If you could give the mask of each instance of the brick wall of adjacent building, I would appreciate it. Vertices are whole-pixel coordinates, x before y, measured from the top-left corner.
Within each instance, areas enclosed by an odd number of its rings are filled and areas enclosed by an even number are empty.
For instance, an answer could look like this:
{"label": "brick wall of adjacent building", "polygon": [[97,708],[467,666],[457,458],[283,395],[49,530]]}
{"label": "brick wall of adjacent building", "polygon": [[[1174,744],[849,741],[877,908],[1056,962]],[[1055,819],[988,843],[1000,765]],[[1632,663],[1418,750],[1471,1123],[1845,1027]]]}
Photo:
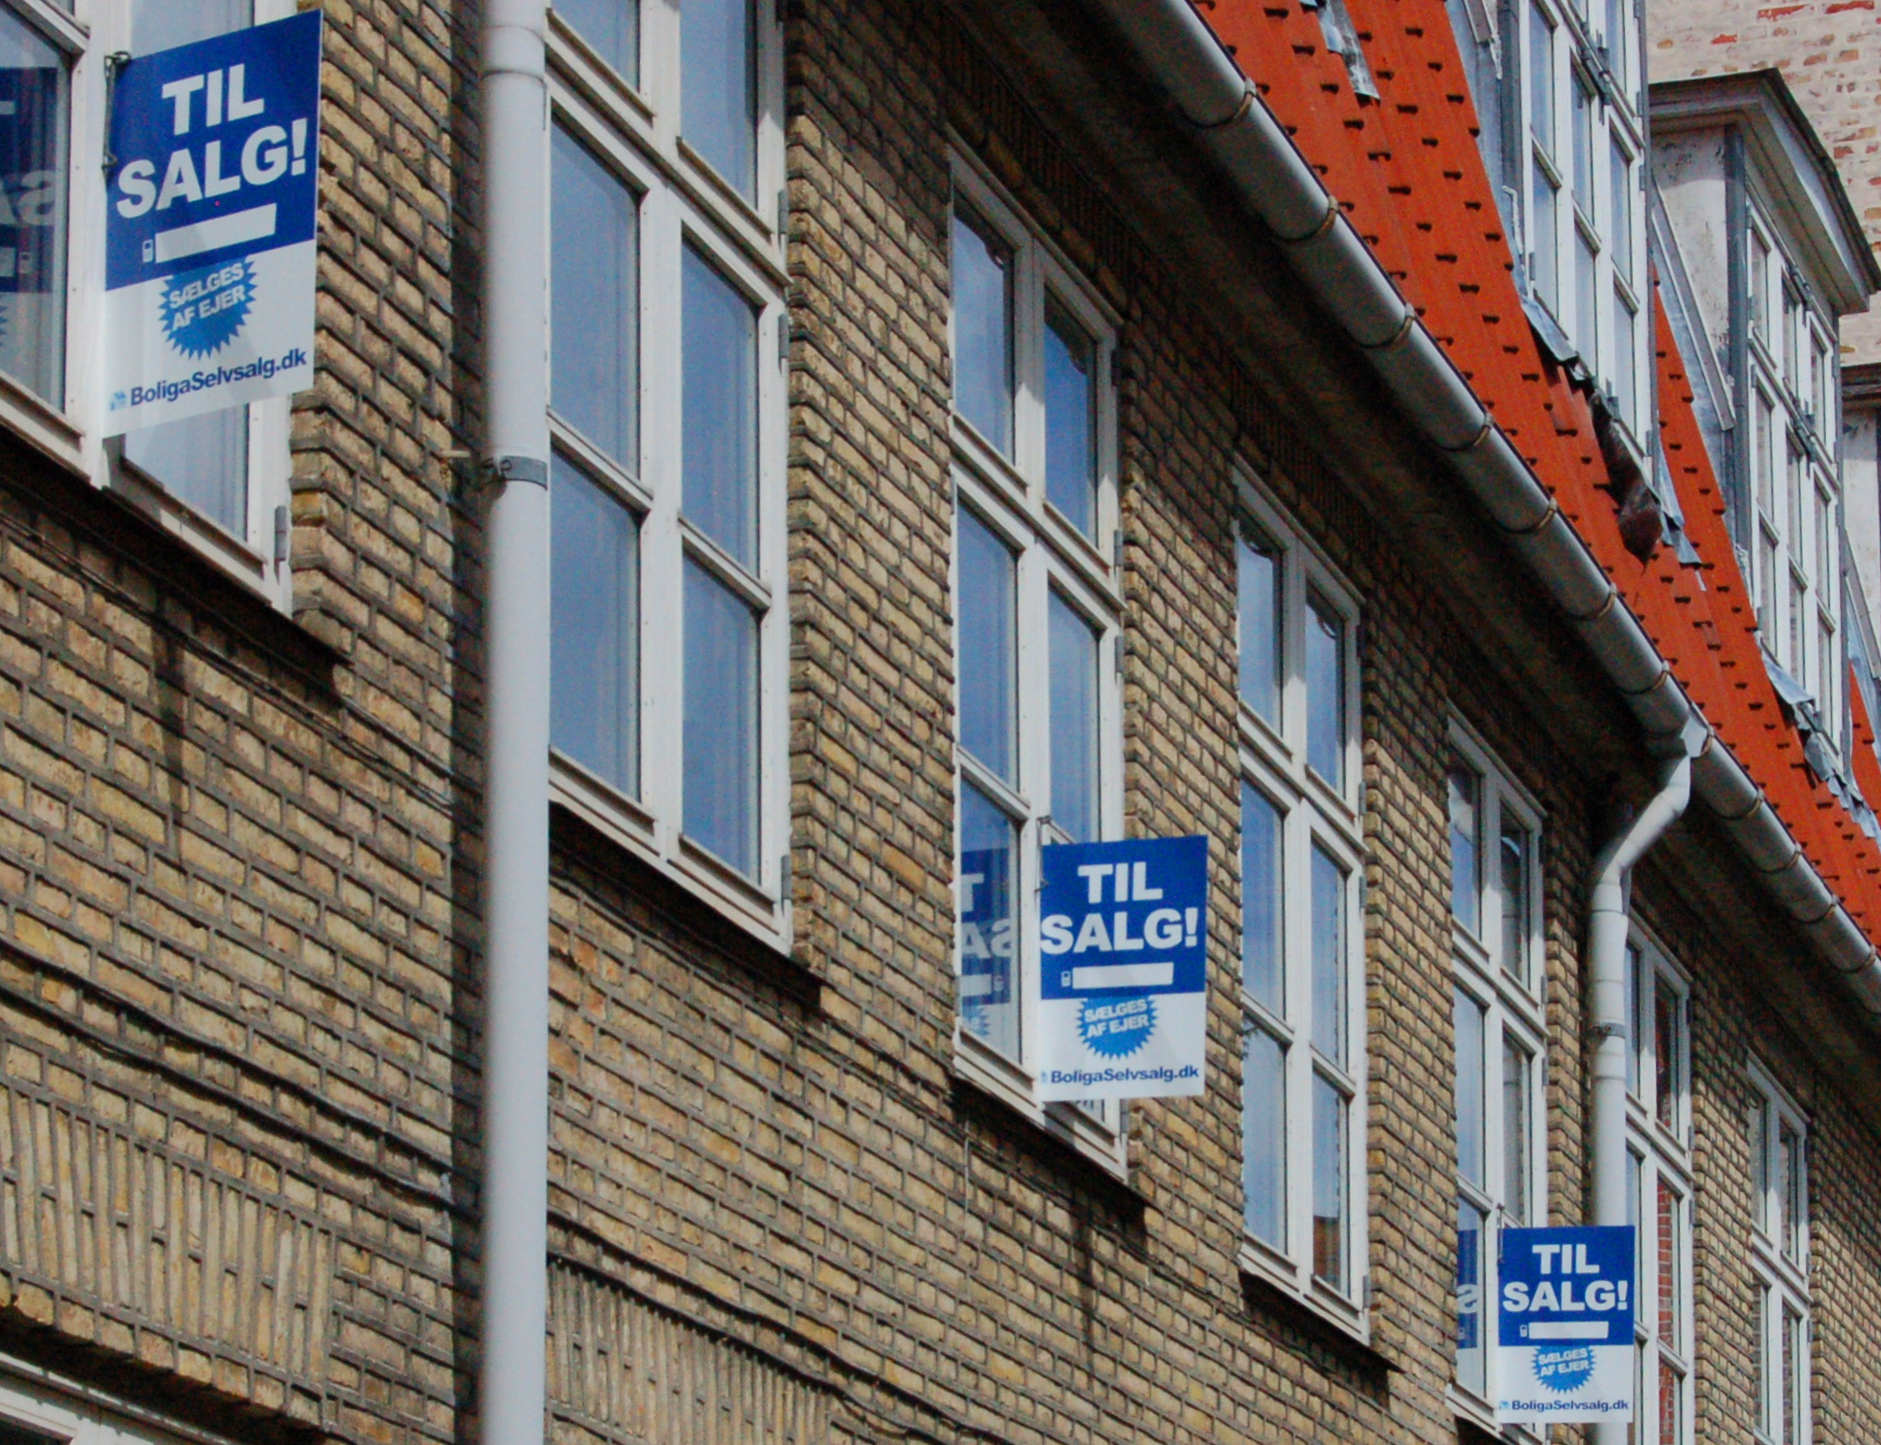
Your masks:
{"label": "brick wall of adjacent building", "polygon": [[[1881,14],[1872,0],[1799,0],[1767,6],[1755,0],[1661,0],[1647,6],[1649,73],[1653,80],[1708,76],[1769,67],[1780,68],[1836,164],[1856,212],[1871,241],[1881,247]],[[1844,358],[1850,365],[1881,361],[1881,317],[1872,313],[1843,319]]]}

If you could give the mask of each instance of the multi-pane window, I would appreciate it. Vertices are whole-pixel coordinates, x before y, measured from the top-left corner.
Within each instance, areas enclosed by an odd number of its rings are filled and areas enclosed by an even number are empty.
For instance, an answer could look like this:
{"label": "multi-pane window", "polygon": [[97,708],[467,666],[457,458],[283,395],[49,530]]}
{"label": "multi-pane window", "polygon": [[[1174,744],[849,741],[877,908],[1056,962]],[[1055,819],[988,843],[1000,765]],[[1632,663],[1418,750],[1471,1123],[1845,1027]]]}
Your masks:
{"label": "multi-pane window", "polygon": [[1628,1027],[1628,1148],[1631,1221],[1638,1228],[1636,1266],[1639,1296],[1635,1317],[1637,1375],[1634,1438],[1636,1445],[1688,1445],[1692,1438],[1692,1171],[1690,1125],[1688,988],[1664,953],[1637,931],[1627,950]]}
{"label": "multi-pane window", "polygon": [[1758,1345],[1758,1397],[1757,1438],[1772,1445],[1807,1445],[1810,1438],[1810,1319],[1808,1237],[1807,1124],[1800,1110],[1765,1071],[1753,1063],[1749,1071],[1751,1101],[1747,1119],[1747,1142],[1749,1158],[1752,1274],[1756,1291],[1754,1323]]}
{"label": "multi-pane window", "polygon": [[1031,1035],[1026,984],[1038,963],[1026,922],[1035,908],[1040,849],[1058,843],[1099,841],[1121,836],[1120,580],[1109,549],[1095,544],[1114,524],[1112,404],[1106,379],[1114,329],[1101,305],[1025,224],[1016,209],[963,160],[957,167],[951,232],[956,516],[954,570],[957,699],[959,1064],[969,1076],[1113,1162],[1120,1158],[1116,1106],[1038,1107],[1032,1102]]}
{"label": "multi-pane window", "polygon": [[1364,1056],[1361,915],[1361,851],[1355,705],[1356,607],[1348,591],[1276,509],[1244,483],[1238,554],[1242,810],[1241,850],[1245,1261],[1273,1281],[1351,1324],[1362,1322]]}
{"label": "multi-pane window", "polygon": [[67,150],[70,121],[70,71],[73,55],[28,20],[37,7],[25,7],[25,13],[0,7],[0,99],[6,110],[0,180],[8,205],[0,220],[0,372],[57,408],[65,399],[65,326],[68,223]]}
{"label": "multi-pane window", "polygon": [[1548,311],[1592,381],[1599,386],[1635,438],[1643,438],[1651,420],[1645,413],[1646,328],[1642,320],[1644,203],[1639,167],[1643,134],[1632,76],[1637,20],[1630,6],[1616,3],[1597,14],[1552,0],[1519,0],[1504,7],[1498,49],[1502,94],[1494,108],[1511,119],[1503,136],[1484,133],[1483,145],[1500,149],[1492,169],[1507,180],[1504,202],[1529,297]]}
{"label": "multi-pane window", "polygon": [[1841,678],[1841,587],[1838,467],[1834,453],[1836,388],[1830,322],[1825,312],[1813,302],[1772,238],[1773,234],[1754,201],[1746,249],[1747,353],[1752,403],[1743,445],[1750,521],[1748,542],[1740,538],[1749,560],[1756,613],[1766,648],[1779,665],[1816,699],[1826,719],[1839,718]]}
{"label": "multi-pane window", "polygon": [[1495,1397],[1492,1303],[1497,1296],[1495,1240],[1501,1227],[1540,1224],[1545,1214],[1543,1121],[1540,1108],[1545,1032],[1541,995],[1539,811],[1473,736],[1454,726],[1447,780],[1454,984],[1453,993],[1458,1241],[1457,1384],[1486,1408]]}
{"label": "multi-pane window", "polygon": [[558,796],[769,940],[783,938],[782,855],[786,843],[783,676],[787,661],[782,458],[785,418],[782,238],[748,201],[782,181],[778,50],[766,6],[743,0],[688,4],[683,26],[642,28],[633,3],[589,0],[557,8],[552,49],[554,119],[546,160],[550,180],[551,734]]}

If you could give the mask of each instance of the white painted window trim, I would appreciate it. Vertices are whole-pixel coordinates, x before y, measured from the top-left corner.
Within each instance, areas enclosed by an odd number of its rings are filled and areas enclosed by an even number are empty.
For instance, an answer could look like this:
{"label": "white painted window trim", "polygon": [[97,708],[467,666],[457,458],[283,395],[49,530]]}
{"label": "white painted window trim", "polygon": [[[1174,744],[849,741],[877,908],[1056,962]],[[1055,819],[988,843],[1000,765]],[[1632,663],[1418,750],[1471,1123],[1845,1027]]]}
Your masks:
{"label": "white painted window trim", "polygon": [[[1494,1432],[1499,1352],[1494,1349],[1497,1251],[1488,1245],[1511,1220],[1505,1195],[1507,1135],[1502,1085],[1504,1038],[1511,1037],[1527,1054],[1528,1129],[1522,1147],[1527,1156],[1528,1214],[1519,1224],[1532,1228],[1548,1223],[1545,977],[1542,860],[1544,810],[1465,721],[1452,717],[1449,733],[1452,752],[1479,778],[1477,840],[1479,932],[1473,932],[1452,913],[1454,986],[1483,1009],[1483,1183],[1467,1181],[1458,1170],[1458,1190],[1485,1214],[1484,1242],[1479,1251],[1480,1291],[1479,1339],[1484,1349],[1485,1387],[1481,1395],[1458,1379],[1452,1382],[1452,1400],[1461,1415]],[[1519,973],[1511,974],[1500,956],[1504,899],[1499,863],[1504,814],[1512,817],[1528,838],[1528,865],[1525,876],[1527,929]]]}
{"label": "white painted window trim", "polygon": [[0,1354],[0,1420],[70,1445],[234,1445],[230,1438],[170,1416],[8,1354]]}
{"label": "white painted window trim", "polygon": [[[1099,660],[1100,820],[1104,839],[1123,837],[1123,705],[1120,673],[1123,642],[1121,569],[1113,549],[1096,541],[1113,537],[1116,529],[1116,416],[1112,374],[1119,317],[1028,222],[1017,203],[958,146],[953,153],[953,185],[979,218],[1013,249],[1014,457],[1005,458],[956,413],[951,418],[956,499],[1011,548],[1015,558],[1017,675],[1017,787],[998,779],[957,746],[955,817],[960,818],[959,782],[970,780],[1019,825],[1014,986],[1020,1005],[1021,1060],[1012,1060],[960,1026],[956,1010],[953,1053],[956,1072],[1118,1177],[1128,1176],[1123,1108],[1114,1101],[1090,1105],[1040,1103],[1026,1055],[1037,1030],[1030,980],[1039,965],[1035,945],[1040,845],[1059,836],[1050,826],[1049,599],[1055,591],[1097,631]],[[1094,537],[1085,537],[1047,500],[1044,462],[1043,339],[1046,289],[1096,341],[1097,498]],[[950,564],[950,593],[959,597],[957,548]]]}
{"label": "white painted window trim", "polygon": [[[1281,890],[1284,1018],[1242,990],[1243,1029],[1262,1029],[1285,1044],[1285,1102],[1286,1248],[1275,1247],[1243,1225],[1238,1264],[1361,1341],[1369,1342],[1369,1196],[1366,1159],[1368,1061],[1365,1032],[1364,860],[1357,593],[1248,469],[1236,467],[1239,508],[1281,553],[1281,666],[1278,726],[1239,703],[1241,774],[1282,816]],[[1344,928],[1346,978],[1345,1069],[1317,1060],[1311,1041],[1310,903],[1312,851],[1316,843],[1345,871]],[[1345,1292],[1314,1275],[1311,1091],[1315,1073],[1323,1073],[1347,1094]],[[1308,590],[1322,597],[1344,620],[1342,789],[1336,789],[1307,764],[1307,708],[1304,649]]]}
{"label": "white painted window trim", "polygon": [[[1629,941],[1639,961],[1635,985],[1629,989],[1629,1043],[1638,1072],[1628,1098],[1628,1149],[1637,1181],[1632,1200],[1637,1229],[1636,1371],[1635,1445],[1691,1445],[1695,1433],[1694,1410],[1693,1166],[1691,1148],[1690,981],[1665,948],[1641,925],[1634,921]],[[1657,1318],[1660,1257],[1657,1224],[1657,1189],[1663,1179],[1674,1197],[1675,1331],[1670,1339],[1660,1337]],[[1657,1119],[1655,997],[1663,990],[1678,1000],[1673,1085],[1675,1096],[1670,1127]],[[1659,1438],[1658,1383],[1662,1355],[1680,1376],[1679,1435],[1671,1440]]]}
{"label": "white painted window trim", "polygon": [[[772,5],[755,4],[758,112],[755,194],[779,198],[768,216],[721,179],[679,136],[679,20],[676,6],[648,0],[641,11],[640,89],[599,60],[560,17],[551,17],[549,54],[552,124],[567,128],[637,197],[639,218],[639,466],[630,468],[605,457],[550,408],[551,444],[639,519],[639,797],[612,786],[560,752],[551,753],[551,797],[766,945],[788,954],[794,943],[785,861],[789,847],[787,517],[788,373],[780,337],[787,320],[782,188],[784,183],[782,43]],[[735,564],[680,517],[680,377],[669,344],[679,333],[679,278],[684,245],[692,245],[757,309],[758,545],[755,570]],[[748,878],[685,835],[682,828],[684,662],[682,596],[687,557],[698,559],[763,613],[759,626],[759,874]]]}
{"label": "white painted window trim", "polygon": [[[1769,1070],[1752,1057],[1747,1063],[1747,1077],[1753,1093],[1753,1108],[1761,1113],[1764,1193],[1753,1200],[1750,1262],[1759,1293],[1757,1316],[1763,1395],[1754,1427],[1755,1439],[1768,1445],[1808,1445],[1812,1438],[1811,1363],[1813,1336],[1813,1303],[1809,1277],[1809,1128],[1807,1116]],[[1795,1131],[1800,1143],[1800,1177],[1797,1181],[1799,1257],[1788,1255],[1777,1232],[1780,1131],[1785,1124]],[[1791,1360],[1792,1377],[1785,1381],[1778,1366],[1782,1359],[1781,1337],[1786,1309],[1801,1319],[1802,1347]],[[1782,1391],[1794,1390],[1796,1434],[1792,1440],[1782,1438]]]}

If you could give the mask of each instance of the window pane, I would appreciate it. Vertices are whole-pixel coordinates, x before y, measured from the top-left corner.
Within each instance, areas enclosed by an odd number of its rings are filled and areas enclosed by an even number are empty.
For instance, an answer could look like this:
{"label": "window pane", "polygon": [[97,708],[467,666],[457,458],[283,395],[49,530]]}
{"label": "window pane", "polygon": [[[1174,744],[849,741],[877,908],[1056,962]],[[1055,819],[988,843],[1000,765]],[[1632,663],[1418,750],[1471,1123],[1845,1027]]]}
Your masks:
{"label": "window pane", "polygon": [[623,792],[638,793],[637,635],[638,631],[638,524],[634,514],[559,455],[551,468],[551,744]]}
{"label": "window pane", "polygon": [[1305,649],[1307,700],[1307,751],[1309,764],[1338,791],[1344,790],[1343,768],[1345,737],[1345,620],[1318,593],[1309,593]]}
{"label": "window pane", "polygon": [[687,518],[741,564],[754,567],[757,542],[757,501],[756,311],[705,259],[687,246],[682,264],[682,508]]}
{"label": "window pane", "polygon": [[1316,846],[1312,853],[1311,878],[1312,908],[1312,1037],[1318,1052],[1341,1066],[1345,1064],[1346,1004],[1346,982],[1343,911],[1346,874],[1331,857]]}
{"label": "window pane", "polygon": [[1533,273],[1531,280],[1534,291],[1550,309],[1556,308],[1558,292],[1557,193],[1555,186],[1542,172],[1538,161],[1533,189],[1534,200],[1529,239]]}
{"label": "window pane", "polygon": [[1050,594],[1049,615],[1051,819],[1076,842],[1096,841],[1101,836],[1098,685],[1099,638],[1090,625],[1056,592]]}
{"label": "window pane", "polygon": [[[1577,226],[1575,230],[1575,310],[1572,324],[1577,350],[1591,371],[1599,372],[1597,315],[1599,295],[1596,279],[1596,252]],[[1609,359],[1610,369],[1619,366],[1619,355],[1618,351]]]}
{"label": "window pane", "polygon": [[1480,929],[1479,816],[1481,778],[1462,762],[1453,761],[1449,771],[1448,787],[1450,834],[1452,907],[1455,918],[1473,933]]}
{"label": "window pane", "polygon": [[1502,1048],[1503,1158],[1502,1202],[1512,1224],[1520,1226],[1526,1223],[1530,1213],[1529,1182],[1532,1057],[1505,1033]]}
{"label": "window pane", "polygon": [[1280,1043],[1264,1031],[1254,1027],[1246,1033],[1243,1085],[1243,1172],[1245,1223],[1250,1233],[1279,1249],[1286,1248],[1285,1051]]}
{"label": "window pane", "polygon": [[1626,950],[1626,963],[1627,1015],[1629,1042],[1627,1053],[1628,1073],[1628,1091],[1636,1097],[1641,1093],[1641,1066],[1644,1044],[1641,990],[1644,979],[1642,959],[1638,947],[1629,943]]}
{"label": "window pane", "polygon": [[1015,562],[1011,551],[969,510],[957,509],[959,558],[958,669],[960,692],[960,743],[984,766],[1006,781],[1014,782],[1016,710]]}
{"label": "window pane", "polygon": [[1800,1441],[1800,1425],[1806,1411],[1806,1401],[1804,1396],[1805,1362],[1807,1358],[1806,1322],[1798,1313],[1786,1307],[1784,1311],[1782,1334],[1783,1371],[1782,1380],[1783,1402],[1783,1441],[1788,1445]]}
{"label": "window pane", "polygon": [[1768,1188],[1769,1184],[1768,1147],[1766,1132],[1768,1105],[1759,1097],[1753,1104],[1747,1115],[1747,1140],[1752,1217],[1756,1228],[1768,1231],[1770,1227]]}
{"label": "window pane", "polygon": [[1631,426],[1637,426],[1636,406],[1637,390],[1636,385],[1637,353],[1635,313],[1629,303],[1616,289],[1614,300],[1614,321],[1612,377],[1620,415]]}
{"label": "window pane", "polygon": [[1282,628],[1280,615],[1283,555],[1249,526],[1242,525],[1237,545],[1239,609],[1239,674],[1241,699],[1268,722],[1278,724],[1279,680],[1282,673]]}
{"label": "window pane", "polygon": [[0,369],[55,406],[63,407],[65,266],[67,224],[65,147],[69,122],[66,68],[59,54],[8,10],[0,9],[0,173],[12,211],[0,226]]}
{"label": "window pane", "polygon": [[252,0],[132,0],[132,54],[144,55],[210,38],[253,23]]}
{"label": "window pane", "polygon": [[638,216],[634,195],[564,129],[553,131],[551,162],[552,207],[551,246],[552,313],[551,398],[556,411],[581,434],[629,470],[638,472],[637,423],[637,270]]}
{"label": "window pane", "polygon": [[990,227],[956,201],[951,239],[954,341],[954,409],[1003,455],[1012,454],[1013,360],[1011,302],[1013,254]]}
{"label": "window pane", "polygon": [[1681,1040],[1679,998],[1668,988],[1659,985],[1654,992],[1655,1105],[1658,1121],[1669,1128],[1676,1127],[1678,1117],[1679,1059]]}
{"label": "window pane", "polygon": [[1786,1122],[1779,1127],[1777,1155],[1778,1180],[1777,1197],[1779,1213],[1777,1237],[1787,1257],[1801,1261],[1806,1207],[1802,1161],[1802,1137]]}
{"label": "window pane", "polygon": [[1460,1199],[1458,1206],[1458,1231],[1456,1283],[1457,1301],[1457,1377],[1460,1384],[1481,1396],[1486,1390],[1486,1353],[1483,1332],[1484,1323],[1483,1296],[1487,1281],[1484,1274],[1486,1223],[1484,1213],[1467,1199]]}
{"label": "window pane", "polygon": [[1758,1284],[1757,1289],[1756,1323],[1757,1345],[1756,1349],[1758,1426],[1767,1434],[1774,1434],[1776,1426],[1776,1401],[1772,1393],[1773,1383],[1781,1379],[1781,1372],[1772,1369],[1770,1356],[1774,1334],[1771,1314],[1773,1291],[1767,1284]]}
{"label": "window pane", "polygon": [[1656,1199],[1657,1309],[1656,1334],[1662,1346],[1677,1349],[1680,1337],[1680,1252],[1679,1248],[1681,1203],[1665,1178],[1661,1175],[1656,1182]]}
{"label": "window pane", "polygon": [[1638,190],[1633,183],[1630,161],[1617,139],[1610,139],[1612,204],[1610,227],[1613,263],[1618,275],[1631,283],[1633,254],[1632,205]]}
{"label": "window pane", "polygon": [[757,101],[755,42],[751,0],[686,0],[681,6],[681,133],[690,146],[748,199],[755,195],[755,142]]}
{"label": "window pane", "polygon": [[1242,850],[1241,854],[1243,985],[1248,993],[1267,1007],[1277,1011],[1282,1008],[1283,975],[1281,858],[1282,822],[1280,814],[1260,792],[1244,782],[1242,789]]}
{"label": "window pane", "polygon": [[732,866],[751,877],[757,874],[758,820],[758,620],[747,604],[695,561],[685,563],[684,620],[684,701],[683,826],[687,834]]}
{"label": "window pane", "polygon": [[638,83],[638,40],[639,0],[555,0],[553,8],[600,57],[631,83]]}
{"label": "window pane", "polygon": [[1749,320],[1751,328],[1761,336],[1767,335],[1766,320],[1768,273],[1771,253],[1769,247],[1760,234],[1752,230],[1749,258]]}
{"label": "window pane", "polygon": [[1598,224],[1593,175],[1595,103],[1592,92],[1577,70],[1571,84],[1573,168],[1574,199],[1581,212],[1591,224]]}
{"label": "window pane", "polygon": [[1552,154],[1554,147],[1554,92],[1553,27],[1540,7],[1532,3],[1528,6],[1529,24],[1529,64],[1530,124],[1537,142]]}
{"label": "window pane", "polygon": [[1531,836],[1508,817],[1505,812],[1501,830],[1500,860],[1501,912],[1501,967],[1512,976],[1525,984],[1528,980],[1531,939],[1530,897],[1531,890],[1530,873]]}
{"label": "window pane", "polygon": [[1672,1365],[1662,1360],[1659,1373],[1659,1399],[1658,1403],[1659,1439],[1665,1445],[1686,1445],[1681,1430],[1682,1408],[1681,1377]]}
{"label": "window pane", "polygon": [[1084,535],[1093,535],[1096,523],[1096,389],[1097,345],[1053,298],[1047,297],[1044,345],[1047,496],[1063,515]]}
{"label": "window pane", "polygon": [[1346,1129],[1348,1101],[1329,1080],[1315,1073],[1313,1113],[1313,1273],[1342,1292],[1346,1287],[1345,1195],[1346,1191]]}
{"label": "window pane", "polygon": [[1457,1068],[1455,1092],[1458,1173],[1481,1188],[1485,1183],[1485,1010],[1459,989],[1452,998]]}
{"label": "window pane", "polygon": [[960,931],[959,1009],[962,1028],[1016,1061],[1020,1048],[1020,999],[1015,985],[1017,832],[1011,819],[978,789],[961,781],[960,862],[958,896]]}
{"label": "window pane", "polygon": [[235,537],[248,537],[248,413],[244,405],[125,433],[123,455],[128,462],[175,497]]}

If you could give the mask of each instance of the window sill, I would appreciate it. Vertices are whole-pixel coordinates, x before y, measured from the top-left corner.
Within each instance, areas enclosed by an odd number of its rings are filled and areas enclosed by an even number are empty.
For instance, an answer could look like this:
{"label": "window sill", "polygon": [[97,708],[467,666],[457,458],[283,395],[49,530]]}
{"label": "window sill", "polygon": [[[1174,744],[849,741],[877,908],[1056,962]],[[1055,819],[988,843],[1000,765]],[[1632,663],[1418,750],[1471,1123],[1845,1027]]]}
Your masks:
{"label": "window sill", "polygon": [[1016,1112],[1046,1134],[1064,1144],[1123,1185],[1129,1184],[1126,1138],[1121,1130],[1113,1131],[1072,1104],[1043,1104],[1035,1098],[1030,1077],[1007,1059],[955,1025],[954,1071],[957,1077]]}
{"label": "window sill", "polygon": [[1303,1290],[1298,1283],[1298,1271],[1291,1261],[1283,1261],[1266,1246],[1244,1235],[1237,1261],[1238,1267],[1244,1276],[1256,1279],[1290,1301],[1297,1304],[1345,1338],[1369,1352],[1373,1350],[1368,1311],[1337,1294],[1314,1279]]}
{"label": "window sill", "polygon": [[608,840],[621,847],[707,905],[727,921],[774,952],[790,957],[792,949],[792,922],[790,902],[756,886],[682,835],[671,850],[660,847],[660,827],[652,814],[557,751],[550,754],[550,798]]}
{"label": "window sill", "polygon": [[1453,1413],[1458,1420],[1466,1422],[1491,1437],[1500,1438],[1501,1429],[1492,1406],[1463,1387],[1453,1382],[1447,1388],[1446,1395]]}
{"label": "window sill", "polygon": [[0,372],[0,424],[28,445],[64,468],[82,477],[87,476],[82,434],[63,414],[5,374]]}
{"label": "window sill", "polygon": [[225,576],[254,593],[276,611],[288,616],[292,610],[292,575],[288,564],[268,561],[117,458],[115,441],[108,450],[106,492],[202,557]]}

